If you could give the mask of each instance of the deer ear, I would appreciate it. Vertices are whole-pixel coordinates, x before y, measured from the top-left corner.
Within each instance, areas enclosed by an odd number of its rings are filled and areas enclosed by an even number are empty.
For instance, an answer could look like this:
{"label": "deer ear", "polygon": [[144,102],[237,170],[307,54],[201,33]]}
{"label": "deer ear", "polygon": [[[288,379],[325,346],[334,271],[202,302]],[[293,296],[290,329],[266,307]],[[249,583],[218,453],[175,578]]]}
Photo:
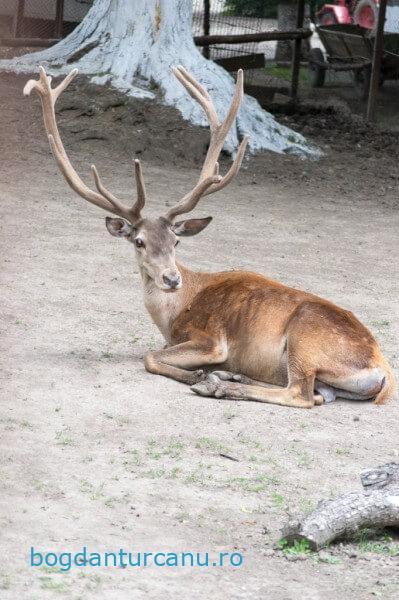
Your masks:
{"label": "deer ear", "polygon": [[208,218],[196,219],[190,219],[183,221],[177,222],[173,227],[174,233],[178,236],[191,236],[195,235],[199,233],[212,221],[212,217],[206,217]]}
{"label": "deer ear", "polygon": [[105,222],[106,220],[106,227],[110,234],[116,237],[128,237],[131,233],[133,229],[132,225],[123,219],[117,218],[106,217]]}

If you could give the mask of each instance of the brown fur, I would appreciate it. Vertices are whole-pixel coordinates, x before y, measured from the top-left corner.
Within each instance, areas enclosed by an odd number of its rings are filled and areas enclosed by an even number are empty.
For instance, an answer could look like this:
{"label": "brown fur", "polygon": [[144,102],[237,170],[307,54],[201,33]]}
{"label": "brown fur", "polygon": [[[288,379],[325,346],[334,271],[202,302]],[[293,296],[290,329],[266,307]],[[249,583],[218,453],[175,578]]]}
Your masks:
{"label": "brown fur", "polygon": [[[160,373],[160,363],[164,364],[161,374],[174,377],[165,365],[183,367],[183,371],[213,364],[232,372],[241,373],[256,381],[258,385],[244,385],[240,383],[223,382],[219,385],[202,386],[203,372],[188,371],[190,375],[179,373],[179,380],[189,383],[196,379],[200,384],[193,389],[205,395],[216,395],[234,398],[238,397],[282,404],[308,407],[320,402],[320,398],[312,394],[316,378],[333,386],[339,392],[348,380],[348,392],[365,398],[376,397],[376,403],[381,404],[393,398],[395,391],[394,377],[371,333],[352,313],[314,295],[290,288],[257,274],[247,272],[195,273],[178,264],[183,281],[179,300],[180,310],[170,325],[170,341],[173,347],[149,355],[157,358],[154,364],[145,363],[149,371]],[[286,386],[285,390],[272,390],[262,387],[262,383]]]}

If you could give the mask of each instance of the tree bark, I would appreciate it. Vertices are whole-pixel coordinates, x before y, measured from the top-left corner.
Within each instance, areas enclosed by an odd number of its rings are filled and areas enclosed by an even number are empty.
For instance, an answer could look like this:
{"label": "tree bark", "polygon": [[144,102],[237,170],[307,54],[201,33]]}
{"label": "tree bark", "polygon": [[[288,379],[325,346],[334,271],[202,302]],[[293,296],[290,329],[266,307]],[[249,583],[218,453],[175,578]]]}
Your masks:
{"label": "tree bark", "polygon": [[[101,85],[108,83],[132,96],[139,98],[155,98],[154,88],[159,88],[166,104],[176,106],[184,118],[198,125],[206,125],[206,120],[199,106],[187,93],[171,72],[171,67],[181,64],[201,83],[210,91],[219,115],[223,118],[228,109],[234,88],[234,80],[223,68],[204,58],[194,44],[192,34],[192,0],[100,0],[96,0],[83,21],[69,36],[51,48],[7,61],[0,61],[0,68],[20,72],[33,72],[42,64],[51,75],[63,74],[76,67],[83,73],[91,76],[94,83]],[[245,95],[237,120],[236,127],[231,130],[226,140],[225,150],[234,155],[243,134],[250,134],[249,148],[252,152],[265,149],[301,155],[319,156],[319,152],[300,135],[277,123],[272,116],[263,110],[254,98]]]}
{"label": "tree bark", "polygon": [[312,550],[319,550],[338,538],[344,538],[364,527],[371,527],[378,528],[399,526],[399,464],[390,463],[376,469],[367,470],[361,474],[361,480],[365,491],[345,494],[331,500],[322,500],[314,511],[301,519],[291,521],[282,529],[282,537],[290,543],[296,540],[307,540]]}

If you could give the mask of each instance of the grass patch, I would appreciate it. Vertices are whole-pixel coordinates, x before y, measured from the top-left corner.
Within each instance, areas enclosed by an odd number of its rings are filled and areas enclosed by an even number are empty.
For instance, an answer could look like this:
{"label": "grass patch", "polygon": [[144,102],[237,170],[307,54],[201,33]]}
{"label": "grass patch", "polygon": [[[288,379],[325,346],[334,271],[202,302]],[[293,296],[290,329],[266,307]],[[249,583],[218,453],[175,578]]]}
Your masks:
{"label": "grass patch", "polygon": [[176,479],[180,472],[179,468],[175,467],[171,469],[158,468],[160,469],[151,469],[142,474],[143,476],[151,479],[158,479],[162,478],[169,479]]}
{"label": "grass patch", "polygon": [[337,455],[344,456],[349,456],[351,453],[350,449],[346,448],[336,448],[335,452],[336,452]]}
{"label": "grass patch", "polygon": [[301,451],[297,452],[297,463],[299,467],[309,468],[311,464],[312,460],[311,456],[308,452],[304,451]]}
{"label": "grass patch", "polygon": [[275,491],[273,491],[271,495],[272,504],[277,508],[281,508],[285,506],[286,502],[284,496],[281,494]]}
{"label": "grass patch", "polygon": [[[274,65],[269,66],[265,67],[266,74],[270,76],[285,80],[286,81],[291,82],[292,74],[291,68],[289,67]],[[299,74],[299,81],[304,83],[308,83],[308,76],[306,68],[301,68]]]}
{"label": "grass patch", "polygon": [[0,579],[0,590],[6,590],[10,589],[11,585],[10,578],[7,576],[5,576]]}
{"label": "grass patch", "polygon": [[372,322],[372,326],[376,327],[377,328],[386,328],[390,327],[390,322],[387,320],[378,320]]}
{"label": "grass patch", "polygon": [[163,456],[168,456],[174,459],[180,459],[184,448],[184,444],[179,440],[171,439],[167,446],[159,446],[157,440],[151,440],[147,443],[146,456],[151,459],[155,460],[159,460]]}
{"label": "grass patch", "polygon": [[41,589],[45,590],[49,590],[60,593],[67,593],[70,591],[69,587],[69,583],[64,580],[59,581],[55,581],[55,580],[48,576],[41,576],[39,578]]}
{"label": "grass patch", "polygon": [[195,448],[199,449],[202,453],[216,453],[218,454],[222,452],[227,454],[230,453],[230,450],[222,445],[219,441],[208,437],[200,437],[195,444]]}
{"label": "grass patch", "polygon": [[321,556],[315,553],[314,558],[315,561],[319,563],[330,564],[341,564],[342,560],[338,557],[334,556],[330,554],[325,554],[325,553]]}
{"label": "grass patch", "polygon": [[309,555],[312,553],[309,542],[306,540],[296,540],[291,544],[284,538],[278,542],[277,547],[282,551],[284,555],[288,556]]}
{"label": "grass patch", "polygon": [[126,504],[131,502],[131,498],[129,493],[127,492],[121,496],[115,496],[109,497],[104,501],[104,505],[108,508],[114,508],[115,504],[119,503],[120,504]]}
{"label": "grass patch", "polygon": [[20,428],[23,429],[28,429],[32,430],[33,428],[32,424],[25,420],[20,421],[16,419],[10,417],[6,417],[8,418],[0,419],[0,424],[4,426],[4,429],[9,431],[13,431]]}
{"label": "grass patch", "polygon": [[229,487],[234,487],[246,492],[259,493],[267,489],[271,485],[275,485],[279,483],[275,477],[264,474],[258,474],[251,477],[239,477],[231,478],[228,483]]}
{"label": "grass patch", "polygon": [[57,431],[55,435],[57,445],[62,446],[74,446],[75,442],[73,438],[69,435],[70,431],[70,427],[67,427],[62,430]]}
{"label": "grass patch", "polygon": [[127,454],[127,458],[122,463],[125,468],[130,469],[140,466],[142,464],[142,460],[139,452],[136,448],[132,450],[128,450],[123,454]]}
{"label": "grass patch", "polygon": [[387,534],[387,533],[380,530],[376,530],[371,528],[362,528],[349,540],[357,545],[362,552],[368,552],[390,556],[399,556],[399,543],[395,542],[392,537]]}
{"label": "grass patch", "polygon": [[92,501],[98,500],[104,496],[104,491],[105,483],[102,483],[97,486],[95,486],[86,479],[80,480],[80,486],[79,488],[82,493],[87,494]]}

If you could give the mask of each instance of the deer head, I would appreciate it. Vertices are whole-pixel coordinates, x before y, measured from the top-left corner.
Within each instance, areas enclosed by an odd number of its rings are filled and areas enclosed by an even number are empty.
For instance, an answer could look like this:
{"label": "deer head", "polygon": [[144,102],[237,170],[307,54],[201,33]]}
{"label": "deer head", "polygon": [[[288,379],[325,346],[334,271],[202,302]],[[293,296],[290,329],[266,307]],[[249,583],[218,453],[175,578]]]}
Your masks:
{"label": "deer head", "polygon": [[78,71],[74,69],[55,89],[51,88],[51,77],[47,76],[44,68],[40,67],[39,81],[29,79],[24,89],[24,94],[29,95],[33,89],[41,98],[44,123],[51,149],[61,172],[72,189],[89,202],[117,216],[113,217],[106,217],[106,227],[113,236],[124,238],[134,244],[139,267],[144,275],[155,282],[157,287],[166,291],[178,290],[183,284],[175,259],[175,249],[179,237],[196,235],[208,225],[212,218],[192,219],[176,221],[177,216],[191,212],[196,206],[201,198],[225,187],[237,173],[240,167],[248,140],[247,136],[243,138],[231,167],[224,177],[219,175],[218,159],[227,135],[236,117],[243,95],[243,70],[238,70],[236,87],[230,108],[223,122],[220,122],[209,94],[183,67],[179,66],[173,69],[174,74],[190,94],[203,108],[208,118],[211,134],[209,146],[198,182],[182,199],[165,214],[155,219],[145,218],[142,213],[146,202],[146,193],[143,175],[139,159],[134,161],[134,169],[137,193],[136,202],[130,207],[125,205],[104,186],[94,165],[91,167],[97,191],[92,190],[82,180],[73,167],[65,151],[57,126],[54,107],[57,99],[76,75]]}

